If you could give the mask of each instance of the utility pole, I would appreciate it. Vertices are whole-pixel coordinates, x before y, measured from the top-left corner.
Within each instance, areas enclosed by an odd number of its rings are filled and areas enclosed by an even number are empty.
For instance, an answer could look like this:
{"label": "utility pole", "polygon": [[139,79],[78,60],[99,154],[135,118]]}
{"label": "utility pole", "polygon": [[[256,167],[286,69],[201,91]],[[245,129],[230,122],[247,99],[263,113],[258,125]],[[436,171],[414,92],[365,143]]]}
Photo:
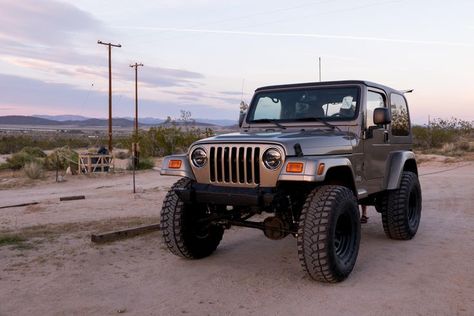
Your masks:
{"label": "utility pole", "polygon": [[140,66],[145,66],[141,63],[134,63],[136,64],[132,64],[129,66],[135,69],[135,136],[138,140],[138,86],[137,82],[138,82],[137,78],[138,68]]}
{"label": "utility pole", "polygon": [[123,47],[119,44],[105,43],[99,40],[98,39],[98,44],[104,45],[108,46],[108,55],[109,77],[109,123],[108,130],[109,142],[108,146],[109,154],[112,154],[112,148],[113,150],[112,143],[112,85],[111,64],[111,48],[114,47],[119,47],[117,48]]}
{"label": "utility pole", "polygon": [[321,57],[319,57],[319,82],[323,81],[322,80],[321,73]]}
{"label": "utility pole", "polygon": [[136,63],[135,61],[135,64],[131,64],[130,67],[134,68],[135,72],[135,125],[135,132],[134,130],[135,136],[135,140],[133,144],[133,150],[132,148],[133,154],[133,193],[136,193],[135,180],[135,171],[139,161],[138,158],[138,143],[137,145],[138,139],[138,78],[138,67],[141,66],[145,66],[141,63]]}

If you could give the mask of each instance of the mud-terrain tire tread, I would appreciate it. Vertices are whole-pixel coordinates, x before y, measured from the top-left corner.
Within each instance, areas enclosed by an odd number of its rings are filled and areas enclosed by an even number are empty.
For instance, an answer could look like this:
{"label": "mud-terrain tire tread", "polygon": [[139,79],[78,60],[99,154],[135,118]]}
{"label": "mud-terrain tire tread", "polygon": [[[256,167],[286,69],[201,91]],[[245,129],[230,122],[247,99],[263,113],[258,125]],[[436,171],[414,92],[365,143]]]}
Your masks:
{"label": "mud-terrain tire tread", "polygon": [[[300,217],[297,240],[298,254],[300,262],[304,270],[315,280],[327,283],[334,283],[339,282],[345,279],[353,269],[355,262],[342,274],[337,272],[328,255],[328,246],[331,241],[328,235],[330,220],[330,213],[332,212],[333,204],[342,199],[347,199],[352,201],[357,208],[357,202],[355,197],[351,190],[343,186],[331,185],[326,185],[312,190],[308,195],[303,206]],[[357,223],[358,227],[355,258],[357,256],[360,239],[360,223],[357,209]]]}
{"label": "mud-terrain tire tread", "polygon": [[185,239],[184,232],[187,227],[184,227],[183,214],[185,210],[185,204],[178,196],[174,190],[178,188],[189,188],[193,181],[189,178],[180,178],[171,188],[168,192],[163,202],[160,221],[160,228],[164,242],[170,251],[174,254],[181,257],[189,259],[198,259],[208,256],[215,251],[221,240],[223,235],[223,229],[221,233],[213,234],[211,239],[201,247],[198,249],[193,249]]}
{"label": "mud-terrain tire tread", "polygon": [[399,240],[410,240],[415,236],[419,223],[414,230],[410,228],[408,221],[407,208],[410,191],[413,185],[417,188],[420,201],[420,213],[421,211],[421,191],[418,177],[414,172],[403,171],[399,189],[389,191],[386,198],[384,200],[385,205],[383,205],[382,214],[382,221],[385,234],[389,238]]}

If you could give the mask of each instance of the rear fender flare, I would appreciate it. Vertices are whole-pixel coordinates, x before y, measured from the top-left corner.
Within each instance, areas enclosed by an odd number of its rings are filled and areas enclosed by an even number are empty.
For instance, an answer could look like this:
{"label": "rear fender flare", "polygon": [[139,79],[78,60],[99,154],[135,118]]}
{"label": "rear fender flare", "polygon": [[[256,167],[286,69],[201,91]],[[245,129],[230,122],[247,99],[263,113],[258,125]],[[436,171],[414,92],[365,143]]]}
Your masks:
{"label": "rear fender flare", "polygon": [[387,164],[385,173],[384,182],[384,188],[387,190],[391,190],[399,188],[402,175],[402,173],[407,162],[408,161],[412,161],[414,164],[414,170],[410,170],[417,174],[418,174],[415,155],[412,151],[396,151],[391,153],[388,160],[390,164]]}

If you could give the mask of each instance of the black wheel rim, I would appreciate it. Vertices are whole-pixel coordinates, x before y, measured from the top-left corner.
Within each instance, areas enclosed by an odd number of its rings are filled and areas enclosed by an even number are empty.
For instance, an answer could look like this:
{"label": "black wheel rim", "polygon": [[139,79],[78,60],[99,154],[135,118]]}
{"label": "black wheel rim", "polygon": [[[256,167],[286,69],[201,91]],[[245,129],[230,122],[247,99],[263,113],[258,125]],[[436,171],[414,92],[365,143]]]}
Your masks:
{"label": "black wheel rim", "polygon": [[200,239],[204,239],[208,238],[210,233],[211,227],[210,223],[205,220],[208,215],[204,211],[207,206],[196,204],[198,205],[187,205],[187,211],[186,209],[187,219],[187,225],[191,233],[195,238]]}
{"label": "black wheel rim", "polygon": [[334,247],[336,256],[342,261],[345,262],[350,259],[352,251],[351,252],[352,247],[355,237],[355,232],[350,215],[347,213],[343,213],[338,217],[335,231],[334,242]]}
{"label": "black wheel rim", "polygon": [[408,201],[408,221],[411,228],[416,227],[417,224],[419,219],[419,204],[418,191],[414,188],[413,188],[410,193]]}

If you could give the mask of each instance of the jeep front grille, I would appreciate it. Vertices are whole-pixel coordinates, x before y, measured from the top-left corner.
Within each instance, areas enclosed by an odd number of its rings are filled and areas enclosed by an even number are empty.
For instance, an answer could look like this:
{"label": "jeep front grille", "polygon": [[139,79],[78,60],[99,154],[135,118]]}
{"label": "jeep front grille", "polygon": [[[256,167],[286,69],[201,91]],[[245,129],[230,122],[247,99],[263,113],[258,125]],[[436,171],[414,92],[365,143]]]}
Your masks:
{"label": "jeep front grille", "polygon": [[220,145],[218,146],[210,146],[209,164],[209,177],[211,182],[216,183],[255,184],[260,184],[260,158],[261,152],[259,147],[253,146],[237,145],[233,146],[229,145]]}

